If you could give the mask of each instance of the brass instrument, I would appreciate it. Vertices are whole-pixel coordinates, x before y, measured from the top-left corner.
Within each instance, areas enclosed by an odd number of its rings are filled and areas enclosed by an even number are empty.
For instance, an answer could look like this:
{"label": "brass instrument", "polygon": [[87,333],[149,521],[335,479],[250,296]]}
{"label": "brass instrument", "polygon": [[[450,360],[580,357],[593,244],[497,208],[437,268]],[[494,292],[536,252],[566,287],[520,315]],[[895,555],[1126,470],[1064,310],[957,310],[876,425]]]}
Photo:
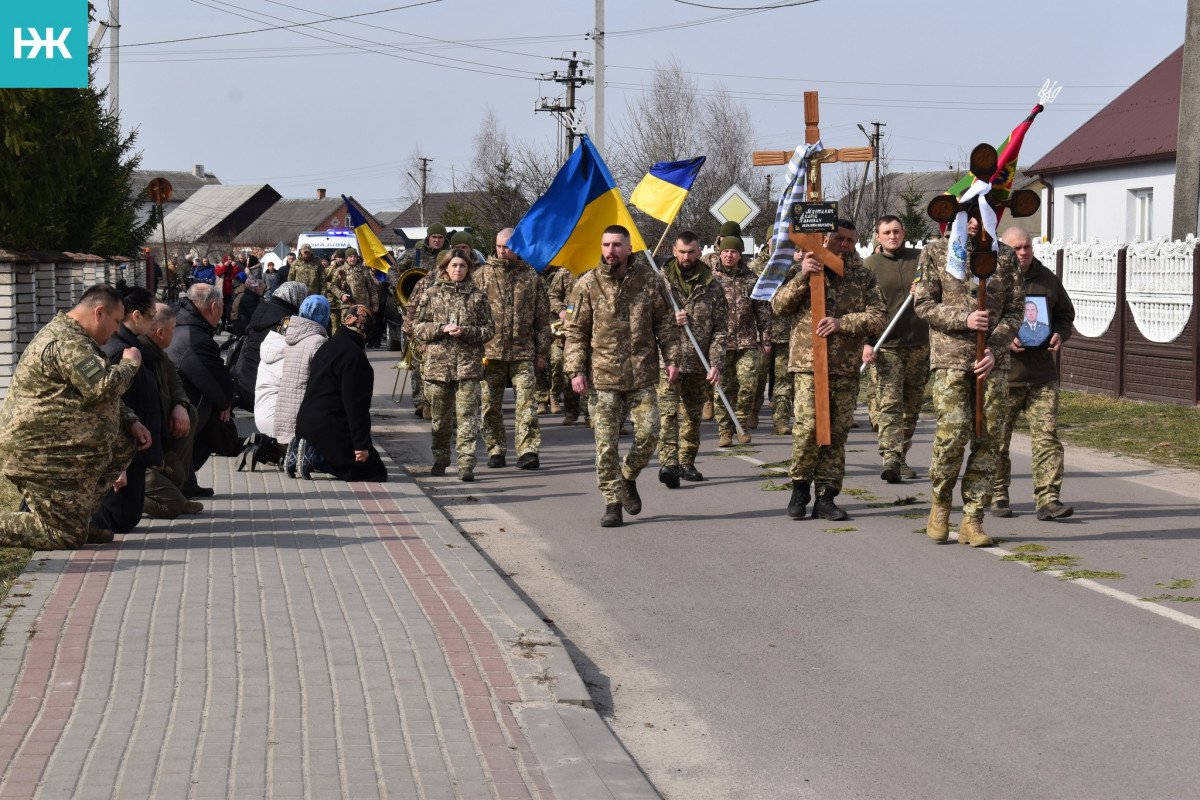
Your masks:
{"label": "brass instrument", "polygon": [[553,336],[558,337],[565,337],[564,323],[561,319],[556,319],[550,323],[550,328]]}
{"label": "brass instrument", "polygon": [[395,297],[398,305],[402,307],[406,306],[416,285],[421,279],[427,275],[428,270],[422,267],[412,267],[400,274],[396,280]]}

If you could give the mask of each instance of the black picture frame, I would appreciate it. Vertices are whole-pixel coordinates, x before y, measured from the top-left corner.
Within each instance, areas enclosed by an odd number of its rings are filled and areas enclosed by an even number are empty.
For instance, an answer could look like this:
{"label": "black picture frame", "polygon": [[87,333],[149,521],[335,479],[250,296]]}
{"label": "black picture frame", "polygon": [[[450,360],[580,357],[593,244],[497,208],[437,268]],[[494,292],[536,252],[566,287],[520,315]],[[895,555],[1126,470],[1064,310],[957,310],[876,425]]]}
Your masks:
{"label": "black picture frame", "polygon": [[[1039,349],[1048,347],[1053,334],[1051,317],[1046,296],[1027,296],[1021,323],[1017,333],[1017,338],[1022,347],[1026,349]],[[1031,324],[1029,317],[1029,312],[1032,307],[1037,312]]]}

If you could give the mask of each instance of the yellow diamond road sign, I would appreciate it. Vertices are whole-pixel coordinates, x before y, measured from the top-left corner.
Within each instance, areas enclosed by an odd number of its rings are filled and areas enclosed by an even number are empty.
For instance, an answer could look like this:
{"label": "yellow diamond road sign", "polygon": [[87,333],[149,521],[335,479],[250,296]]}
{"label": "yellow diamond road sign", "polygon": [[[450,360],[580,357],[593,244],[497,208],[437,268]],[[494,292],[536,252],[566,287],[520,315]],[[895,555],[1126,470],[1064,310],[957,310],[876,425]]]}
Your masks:
{"label": "yellow diamond road sign", "polygon": [[745,191],[735,184],[728,189],[710,208],[710,212],[722,223],[731,221],[743,226],[749,223],[760,213],[760,209]]}

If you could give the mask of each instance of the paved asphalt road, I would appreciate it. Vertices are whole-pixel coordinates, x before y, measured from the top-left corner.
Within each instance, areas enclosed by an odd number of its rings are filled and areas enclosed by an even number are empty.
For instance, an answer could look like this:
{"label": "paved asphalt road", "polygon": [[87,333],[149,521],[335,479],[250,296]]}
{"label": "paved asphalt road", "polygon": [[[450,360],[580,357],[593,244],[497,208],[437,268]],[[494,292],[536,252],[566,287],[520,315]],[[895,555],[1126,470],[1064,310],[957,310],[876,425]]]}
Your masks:
{"label": "paved asphalt road", "polygon": [[[932,544],[923,534],[931,422],[922,420],[911,461],[922,477],[900,487],[881,482],[870,428],[853,430],[848,447],[848,522],[790,521],[783,512],[788,492],[760,490],[766,478],[747,458],[769,463],[789,458],[790,441],[757,433],[746,459],[716,454],[716,427],[708,422],[698,466],[709,480],[670,491],[656,481],[656,462],[638,482],[646,510],[618,530],[599,528],[603,504],[595,486],[591,430],[544,416],[540,472],[484,469],[469,486],[453,476],[420,479],[423,487],[564,636],[600,710],[662,793],[669,798],[1186,798],[1200,795],[1200,689],[1200,603],[1138,598],[1200,595],[1200,589],[1166,589],[1173,580],[1200,580],[1197,544],[1200,482],[1193,473],[1165,473],[1130,461],[1070,450],[1064,500],[1076,505],[1076,517],[1061,523],[1039,523],[1033,513],[1027,443],[1014,446],[1014,519],[986,521],[1004,551]],[[377,352],[377,435],[397,459],[415,473],[428,471],[428,426],[390,403],[391,359]],[[1078,559],[1075,568],[1124,573],[1121,579],[1067,581],[997,557],[1030,542]],[[911,496],[914,505],[871,507]]]}

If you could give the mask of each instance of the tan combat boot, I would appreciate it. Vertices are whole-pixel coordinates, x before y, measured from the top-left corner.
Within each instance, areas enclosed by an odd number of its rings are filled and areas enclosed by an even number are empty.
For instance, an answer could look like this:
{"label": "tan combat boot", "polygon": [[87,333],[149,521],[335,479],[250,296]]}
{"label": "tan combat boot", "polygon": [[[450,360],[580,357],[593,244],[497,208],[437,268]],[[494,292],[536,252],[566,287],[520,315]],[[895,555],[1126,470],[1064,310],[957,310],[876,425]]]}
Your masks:
{"label": "tan combat boot", "polygon": [[714,419],[715,413],[714,405],[712,401],[706,401],[702,409],[702,420],[707,421]]}
{"label": "tan combat boot", "polygon": [[759,425],[759,409],[755,409],[750,412],[748,422],[746,427],[750,429],[757,429]]}
{"label": "tan combat boot", "polygon": [[972,547],[987,547],[994,546],[994,540],[983,531],[981,518],[963,516],[963,520],[960,525],[958,539],[959,543],[968,544]]}
{"label": "tan combat boot", "polygon": [[550,401],[550,414],[558,414],[562,412],[562,405],[557,398],[552,398]]}
{"label": "tan combat boot", "polygon": [[774,425],[774,435],[791,435],[792,431],[791,427],[782,422],[776,422]]}
{"label": "tan combat boot", "polygon": [[949,505],[940,505],[936,503],[932,505],[927,523],[926,534],[933,540],[937,542],[946,542],[949,535],[949,517],[951,509]]}
{"label": "tan combat boot", "polygon": [[718,448],[725,448],[732,447],[733,443],[732,434],[728,432],[722,432],[719,437],[718,444]]}

